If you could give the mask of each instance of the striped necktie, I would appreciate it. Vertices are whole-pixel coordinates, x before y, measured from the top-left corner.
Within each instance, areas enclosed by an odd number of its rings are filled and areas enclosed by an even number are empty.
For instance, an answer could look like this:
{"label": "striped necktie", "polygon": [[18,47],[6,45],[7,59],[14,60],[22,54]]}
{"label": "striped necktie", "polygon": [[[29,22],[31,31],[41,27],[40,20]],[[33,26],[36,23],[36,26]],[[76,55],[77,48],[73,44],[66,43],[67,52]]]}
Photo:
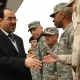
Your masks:
{"label": "striped necktie", "polygon": [[8,36],[14,43],[15,41],[13,34],[9,33]]}

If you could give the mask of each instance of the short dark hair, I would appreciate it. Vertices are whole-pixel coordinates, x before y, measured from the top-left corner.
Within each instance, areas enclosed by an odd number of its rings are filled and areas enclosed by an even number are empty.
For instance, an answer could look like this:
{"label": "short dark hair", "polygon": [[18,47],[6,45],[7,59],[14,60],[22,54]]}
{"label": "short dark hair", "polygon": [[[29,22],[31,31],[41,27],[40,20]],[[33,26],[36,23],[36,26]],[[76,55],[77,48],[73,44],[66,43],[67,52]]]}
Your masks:
{"label": "short dark hair", "polygon": [[35,40],[33,36],[31,36],[29,40],[29,44],[32,40]]}
{"label": "short dark hair", "polygon": [[11,10],[12,12],[12,10],[8,8],[3,8],[5,9],[0,9],[0,18],[4,18],[4,10]]}
{"label": "short dark hair", "polygon": [[4,18],[4,9],[0,9],[0,18]]}

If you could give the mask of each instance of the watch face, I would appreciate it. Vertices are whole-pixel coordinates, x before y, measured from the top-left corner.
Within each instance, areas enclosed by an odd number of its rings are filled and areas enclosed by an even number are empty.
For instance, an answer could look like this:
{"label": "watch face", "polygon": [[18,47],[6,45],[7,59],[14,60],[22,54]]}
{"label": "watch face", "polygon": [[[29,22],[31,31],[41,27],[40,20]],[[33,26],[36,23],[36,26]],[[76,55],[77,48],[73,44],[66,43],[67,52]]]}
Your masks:
{"label": "watch face", "polygon": [[0,0],[0,9],[2,9],[6,7],[6,8],[10,8],[11,9],[15,12],[17,11],[21,4],[22,4],[23,0]]}

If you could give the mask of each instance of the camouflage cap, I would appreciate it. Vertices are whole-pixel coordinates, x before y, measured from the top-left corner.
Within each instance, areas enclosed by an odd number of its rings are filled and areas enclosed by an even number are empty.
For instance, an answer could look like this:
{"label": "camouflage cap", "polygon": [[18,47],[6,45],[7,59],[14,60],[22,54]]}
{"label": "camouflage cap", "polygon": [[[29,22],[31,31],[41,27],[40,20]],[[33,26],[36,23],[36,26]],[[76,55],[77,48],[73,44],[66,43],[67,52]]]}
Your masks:
{"label": "camouflage cap", "polygon": [[70,7],[71,5],[75,0],[70,0],[70,1],[66,6]]}
{"label": "camouflage cap", "polygon": [[28,29],[29,27],[28,31],[30,31],[30,29],[40,26],[41,26],[40,23],[40,21],[34,21],[28,24]]}
{"label": "camouflage cap", "polygon": [[65,5],[67,5],[67,3],[60,3],[58,4],[54,7],[54,11],[50,16],[50,17],[54,17],[54,15],[58,12],[71,12],[71,9]]}
{"label": "camouflage cap", "polygon": [[59,34],[59,32],[57,28],[55,27],[48,27],[44,29],[43,35],[47,34],[52,35]]}

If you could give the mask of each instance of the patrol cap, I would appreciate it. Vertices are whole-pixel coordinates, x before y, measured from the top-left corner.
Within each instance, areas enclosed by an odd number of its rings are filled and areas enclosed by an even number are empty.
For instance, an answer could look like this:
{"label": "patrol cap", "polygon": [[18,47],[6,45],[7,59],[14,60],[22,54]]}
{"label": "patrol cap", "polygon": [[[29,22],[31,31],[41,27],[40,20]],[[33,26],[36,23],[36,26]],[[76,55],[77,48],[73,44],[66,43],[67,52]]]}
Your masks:
{"label": "patrol cap", "polygon": [[71,6],[71,4],[76,0],[70,0],[70,2],[65,6]]}
{"label": "patrol cap", "polygon": [[28,24],[28,29],[29,27],[28,31],[30,31],[30,29],[40,26],[41,26],[40,23],[40,21],[34,21]]}
{"label": "patrol cap", "polygon": [[57,28],[55,27],[48,27],[44,29],[43,35],[47,35],[46,34],[52,35],[59,34],[59,32]]}
{"label": "patrol cap", "polygon": [[54,15],[58,12],[71,12],[71,9],[65,5],[67,5],[67,3],[60,3],[58,4],[54,7],[54,11],[50,16],[50,17],[54,17]]}

